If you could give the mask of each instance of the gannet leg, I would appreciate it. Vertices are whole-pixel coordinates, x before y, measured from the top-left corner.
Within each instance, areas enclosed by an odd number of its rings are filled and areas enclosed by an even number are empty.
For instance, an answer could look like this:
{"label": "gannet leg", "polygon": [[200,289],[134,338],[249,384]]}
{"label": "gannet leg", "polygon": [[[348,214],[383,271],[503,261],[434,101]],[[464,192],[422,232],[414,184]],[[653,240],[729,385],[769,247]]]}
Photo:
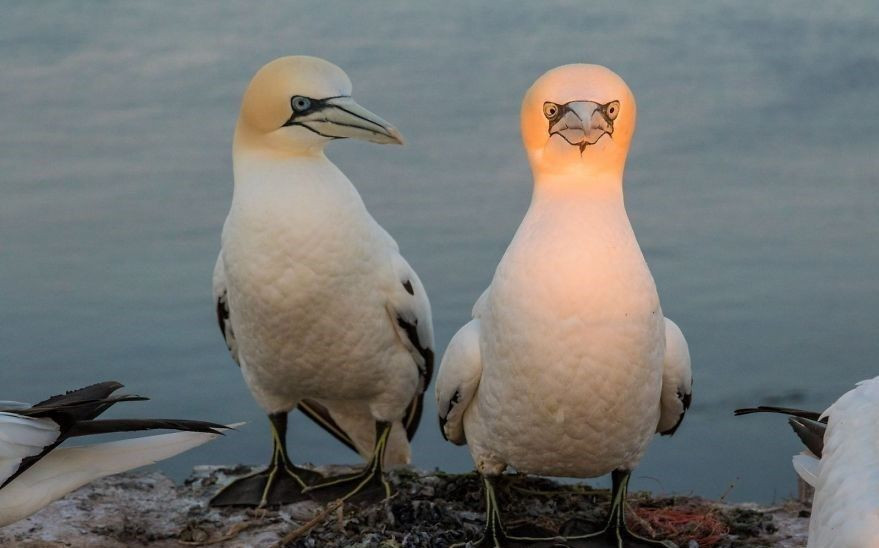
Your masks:
{"label": "gannet leg", "polygon": [[573,548],[603,548],[607,547],[622,548],[675,547],[673,543],[652,540],[641,537],[631,532],[625,524],[625,508],[628,484],[631,472],[627,470],[615,470],[612,474],[612,501],[607,523],[603,529],[599,531],[585,534],[578,532],[580,519],[574,518],[562,526],[561,531],[564,538],[565,544]]}
{"label": "gannet leg", "polygon": [[323,478],[316,472],[293,465],[289,458],[286,446],[287,412],[269,414],[273,441],[273,451],[269,466],[263,470],[237,479],[217,493],[210,501],[210,506],[242,506],[261,507],[291,503],[310,499],[304,492],[306,485]]}
{"label": "gannet leg", "polygon": [[329,502],[340,499],[348,502],[369,504],[389,498],[392,493],[391,487],[384,475],[382,465],[388,441],[392,426],[392,422],[376,421],[376,441],[372,457],[361,472],[344,474],[319,481],[307,487],[302,491],[315,500],[322,502]]}
{"label": "gannet leg", "polygon": [[[488,548],[511,548],[528,547],[533,548],[565,546],[562,538],[550,536],[539,537],[535,536],[517,536],[508,533],[501,520],[500,506],[497,500],[494,484],[496,477],[483,475],[483,481],[485,498],[486,518],[483,536],[479,539],[471,543],[454,544],[451,548],[475,547]],[[548,533],[548,531],[537,531],[537,527],[526,527],[531,531]]]}

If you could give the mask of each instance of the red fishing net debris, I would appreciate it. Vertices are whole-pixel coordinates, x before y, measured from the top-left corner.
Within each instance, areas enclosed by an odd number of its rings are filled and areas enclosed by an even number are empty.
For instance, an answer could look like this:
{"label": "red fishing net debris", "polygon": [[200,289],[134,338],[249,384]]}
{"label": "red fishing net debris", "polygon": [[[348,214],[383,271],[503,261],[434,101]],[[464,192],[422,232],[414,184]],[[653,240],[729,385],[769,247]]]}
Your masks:
{"label": "red fishing net debris", "polygon": [[727,537],[729,533],[729,528],[715,509],[708,506],[687,504],[678,506],[656,507],[637,507],[632,510],[636,518],[632,520],[633,529],[652,537],[671,540],[682,546],[686,546],[690,540],[696,541],[700,548],[715,546]]}

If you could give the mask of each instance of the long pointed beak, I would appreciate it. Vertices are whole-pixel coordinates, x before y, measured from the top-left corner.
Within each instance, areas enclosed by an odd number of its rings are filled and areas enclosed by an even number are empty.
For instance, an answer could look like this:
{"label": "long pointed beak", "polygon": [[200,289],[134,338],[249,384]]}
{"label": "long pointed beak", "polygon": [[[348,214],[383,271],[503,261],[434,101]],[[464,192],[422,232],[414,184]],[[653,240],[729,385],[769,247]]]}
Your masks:
{"label": "long pointed beak", "polygon": [[337,138],[353,138],[381,144],[404,144],[403,137],[396,128],[380,117],[359,105],[351,97],[339,97],[327,100],[325,106],[316,112],[296,118],[296,122],[307,126],[311,129],[325,136]]}
{"label": "long pointed beak", "polygon": [[604,118],[600,110],[601,105],[592,101],[574,101],[562,106],[562,112],[560,117],[550,128],[550,134],[558,134],[572,145],[586,146],[596,143],[605,133],[612,136],[613,132],[613,123]]}
{"label": "long pointed beak", "polygon": [[613,135],[613,123],[605,118],[601,112],[601,105],[590,101],[569,102],[568,106],[569,110],[574,113],[583,122],[582,129],[588,134],[590,131],[599,130]]}
{"label": "long pointed beak", "polygon": [[591,115],[591,112],[584,116],[579,110],[565,105],[563,114],[556,123],[551,126],[550,133],[560,135],[570,144],[578,144],[586,138],[589,129],[588,126]]}

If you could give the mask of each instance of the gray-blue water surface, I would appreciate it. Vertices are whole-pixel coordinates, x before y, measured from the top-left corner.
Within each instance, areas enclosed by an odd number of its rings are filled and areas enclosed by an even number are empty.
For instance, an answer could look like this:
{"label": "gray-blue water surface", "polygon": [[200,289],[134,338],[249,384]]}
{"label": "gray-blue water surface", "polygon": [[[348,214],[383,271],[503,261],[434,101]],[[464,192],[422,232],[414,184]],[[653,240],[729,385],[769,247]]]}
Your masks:
{"label": "gray-blue water surface", "polygon": [[[531,179],[518,135],[518,107],[525,89],[546,69],[569,62],[597,62],[613,68],[629,82],[639,102],[639,126],[626,173],[627,208],[659,287],[665,313],[681,325],[689,341],[696,377],[694,406],[676,437],[656,440],[635,477],[634,488],[771,501],[795,490],[790,458],[799,446],[781,417],[732,418],[732,408],[763,402],[822,408],[858,381],[879,371],[879,159],[879,14],[868,0],[806,6],[797,2],[633,3],[539,2],[387,2],[179,3],[30,2],[5,5],[0,23],[0,311],[0,399],[31,400],[98,380],[116,379],[153,400],[113,410],[113,416],[175,416],[249,423],[238,432],[160,466],[179,478],[195,463],[264,463],[270,450],[267,421],[251,398],[217,331],[210,295],[211,272],[231,191],[231,139],[242,91],[254,71],[273,57],[300,52],[328,58],[349,72],[358,101],[397,125],[409,142],[403,149],[352,142],[332,143],[327,153],[357,185],[374,216],[395,236],[432,296],[438,349],[442,350],[488,282],[530,199]],[[415,465],[463,472],[473,467],[467,451],[441,441],[431,400],[414,446]],[[298,415],[289,438],[295,459],[321,463],[354,461],[356,457]]]}

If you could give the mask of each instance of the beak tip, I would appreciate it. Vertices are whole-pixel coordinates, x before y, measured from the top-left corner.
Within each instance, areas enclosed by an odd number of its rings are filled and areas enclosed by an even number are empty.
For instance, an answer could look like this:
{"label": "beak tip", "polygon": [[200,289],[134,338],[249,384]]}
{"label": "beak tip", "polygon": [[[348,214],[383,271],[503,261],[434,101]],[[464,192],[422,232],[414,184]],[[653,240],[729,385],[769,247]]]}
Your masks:
{"label": "beak tip", "polygon": [[394,127],[389,127],[388,132],[389,136],[399,145],[405,145],[405,141],[401,133]]}

